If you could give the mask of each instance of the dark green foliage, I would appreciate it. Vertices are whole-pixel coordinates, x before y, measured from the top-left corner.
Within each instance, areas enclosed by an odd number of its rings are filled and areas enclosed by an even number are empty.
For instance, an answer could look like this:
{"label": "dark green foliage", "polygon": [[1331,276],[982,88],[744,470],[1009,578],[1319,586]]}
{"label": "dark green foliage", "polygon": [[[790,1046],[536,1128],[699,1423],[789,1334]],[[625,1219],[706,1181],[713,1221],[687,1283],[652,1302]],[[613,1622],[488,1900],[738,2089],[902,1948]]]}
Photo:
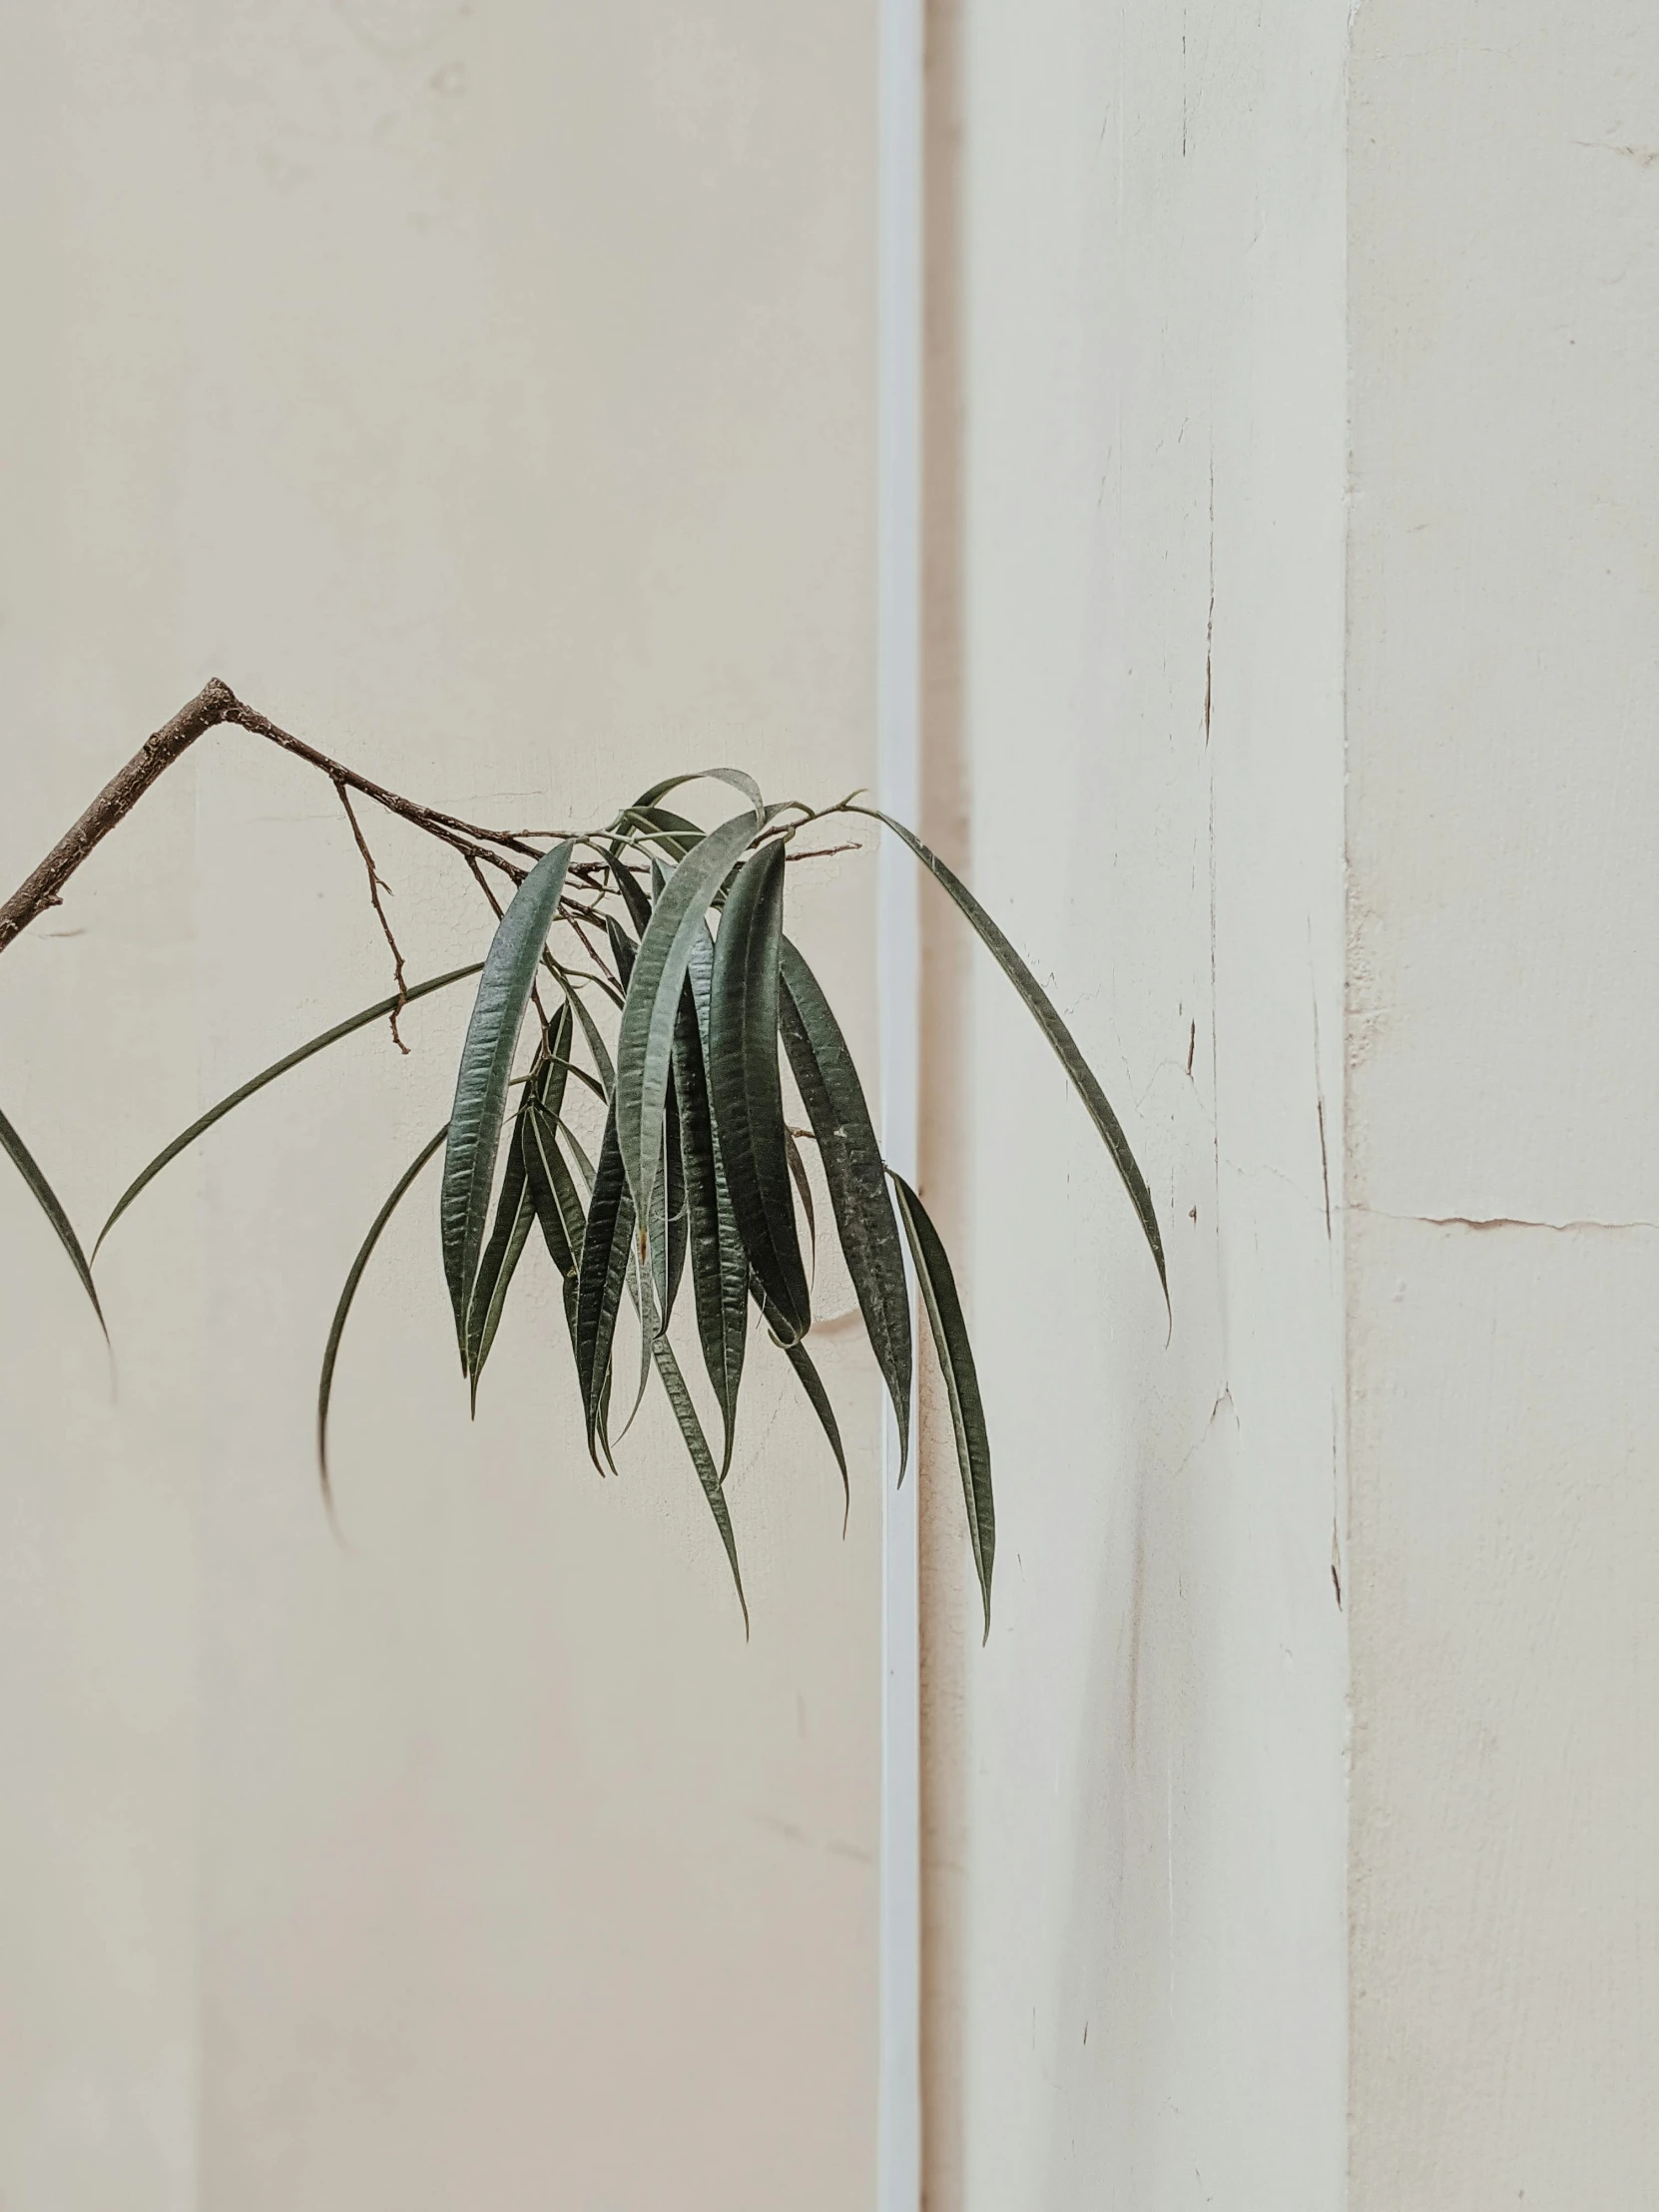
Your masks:
{"label": "dark green foliage", "polygon": [[[405,1171],[372,1222],[346,1279],[327,1337],[317,1400],[317,1448],[327,1489],[327,1412],[343,1329],[366,1265],[392,1213],[441,1145],[440,1242],[461,1363],[473,1400],[533,1229],[558,1275],[590,1455],[600,1468],[616,1466],[613,1413],[658,1378],[713,1515],[742,1602],[738,1554],[724,1487],[732,1461],[753,1305],[788,1358],[828,1439],[848,1500],[848,1469],[835,1411],[806,1344],[814,1316],[799,1219],[817,1250],[812,1171],[800,1144],[811,1136],[861,1319],[898,1425],[901,1479],[914,1406],[915,1346],[906,1247],[949,1402],[972,1550],[988,1626],[995,1537],[987,1427],[961,1301],[941,1240],[914,1190],[888,1170],[843,1030],[809,964],[784,932],[791,841],[813,817],[801,806],[771,807],[741,772],[714,770],[749,806],[710,832],[660,803],[690,776],[659,784],[601,830],[557,843],[523,872],[484,961],[435,978],[351,1017],[276,1063],[198,1119],[146,1167],[111,1212],[104,1235],[156,1173],[240,1102],[331,1042],[471,973],[479,976],[448,1122]],[[1024,961],[955,874],[902,826],[850,802],[843,810],[887,824],[942,885],[1012,981],[1076,1087],[1130,1195],[1167,1296],[1162,1245],[1149,1191],[1120,1124],[1064,1022]],[[24,1175],[97,1307],[89,1265],[59,1202],[12,1126],[0,1115],[0,1144]],[[721,1436],[717,1457],[669,1332],[695,1337]],[[786,1058],[811,1130],[790,1128],[781,1061]],[[527,1023],[538,977],[554,1001]],[[619,1389],[616,1362],[638,1340],[625,1382]],[[695,1328],[677,1312],[686,1280]]]}
{"label": "dark green foliage", "polygon": [[982,1596],[985,1637],[989,1634],[991,1581],[995,1542],[988,1439],[975,1368],[960,1302],[944,1246],[914,1191],[894,1173],[893,1182],[948,1398],[967,1513],[970,1541]]}
{"label": "dark green foliage", "polygon": [[76,1271],[108,1341],[108,1332],[88,1262],[78,1238],[56,1194],[19,1134],[7,1118],[0,1113],[0,1144],[18,1170],[52,1227]]}

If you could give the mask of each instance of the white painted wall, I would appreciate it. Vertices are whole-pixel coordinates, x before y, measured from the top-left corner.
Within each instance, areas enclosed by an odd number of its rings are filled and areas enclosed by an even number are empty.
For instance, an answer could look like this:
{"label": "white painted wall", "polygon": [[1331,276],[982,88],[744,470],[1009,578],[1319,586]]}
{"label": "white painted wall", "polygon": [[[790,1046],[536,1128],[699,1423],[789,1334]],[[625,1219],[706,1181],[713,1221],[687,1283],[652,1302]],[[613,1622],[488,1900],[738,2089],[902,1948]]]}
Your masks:
{"label": "white painted wall", "polygon": [[[876,1400],[847,1337],[824,1347],[855,1462],[850,1538],[825,1447],[761,1361],[733,1497],[756,1624],[748,1649],[702,1499],[660,1423],[603,1486],[584,1464],[549,1281],[502,1335],[475,1431],[452,1372],[428,1190],[387,1237],[347,1336],[336,1408],[342,1551],[320,1513],[309,1444],[316,1360],[338,1282],[380,1195],[445,1111],[463,1002],[410,1013],[411,1061],[367,1035],[268,1096],[145,1196],[106,1256],[119,1397],[72,1283],[21,1189],[2,1178],[4,1482],[0,1486],[0,2201],[23,2212],[374,2212],[555,2204],[574,2212],[844,2210],[867,2201],[874,2158],[877,1695]],[[467,814],[590,819],[673,767],[735,758],[780,788],[828,798],[871,779],[874,690],[874,19],[872,9],[298,0],[118,10],[58,0],[7,14],[0,55],[5,522],[0,528],[0,872],[17,878],[103,780],[210,673],[370,773]],[[245,737],[224,734],[170,777],[0,970],[5,1101],[86,1223],[205,1099],[385,987],[386,963],[332,795]],[[487,917],[465,881],[397,830],[372,825],[415,973],[483,944]],[[802,925],[873,1052],[871,871],[842,861],[802,894]]]}
{"label": "white painted wall", "polygon": [[1657,1351],[1659,1347],[1659,1069],[1650,1020],[1659,960],[1659,759],[1653,741],[1659,575],[1653,364],[1659,332],[1659,16],[1636,0],[1583,7],[1366,0],[1354,31],[1350,211],[1353,503],[1349,697],[1349,1244],[1355,1718],[1353,1869],[1354,2212],[1479,2212],[1520,2204],[1616,2212],[1652,2201],[1659,2143],[1653,2055],[1659,2035],[1659,1757],[1654,1754]]}
{"label": "white painted wall", "polygon": [[928,2199],[939,2212],[1076,2212],[1084,2206],[1329,2212],[1341,2202],[1345,2151],[1344,1624],[1333,1575],[1340,1406],[1345,0],[1108,9],[1059,0],[1017,10],[966,0],[934,17],[934,226],[932,353],[929,820],[1057,994],[1146,1163],[1170,1249],[1173,1337],[1127,1202],[1076,1101],[994,970],[960,962],[947,918],[932,930],[925,1181],[964,1249],[998,1464],[996,1620],[980,1654],[955,1477],[939,1438],[927,1464]]}

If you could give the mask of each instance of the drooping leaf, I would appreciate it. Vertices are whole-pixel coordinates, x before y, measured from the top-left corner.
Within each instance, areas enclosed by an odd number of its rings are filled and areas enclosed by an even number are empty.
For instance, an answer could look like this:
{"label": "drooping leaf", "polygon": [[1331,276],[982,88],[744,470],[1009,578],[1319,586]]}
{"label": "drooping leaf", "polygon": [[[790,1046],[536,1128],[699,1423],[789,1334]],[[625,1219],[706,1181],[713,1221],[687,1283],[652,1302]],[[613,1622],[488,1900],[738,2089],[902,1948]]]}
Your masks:
{"label": "drooping leaf", "polygon": [[874,1127],[845,1037],[811,967],[787,937],[781,952],[781,1028],[795,1078],[816,1136],[841,1247],[869,1340],[892,1403],[900,1441],[900,1480],[907,1460],[913,1357],[909,1299],[898,1232]]}
{"label": "drooping leaf", "polygon": [[[523,1167],[522,1138],[515,1132],[511,1150],[522,1166],[516,1180],[517,1202],[509,1222],[504,1222],[505,1234],[499,1265],[492,1272],[488,1252],[480,1271],[479,1286],[489,1280],[490,1292],[470,1359],[469,1382],[472,1408],[475,1414],[478,1383],[498,1329],[506,1297],[536,1214]],[[472,1313],[476,1317],[480,1302],[480,1288],[475,1286]]]}
{"label": "drooping leaf", "polygon": [[705,832],[698,825],[681,816],[660,807],[636,807],[624,811],[617,821],[617,830],[637,842],[645,842],[655,846],[671,861],[678,861],[699,841]]}
{"label": "drooping leaf", "polygon": [[605,929],[625,992],[632,972],[637,949],[637,942],[630,937],[613,915],[605,916]]}
{"label": "drooping leaf", "polygon": [[[559,1062],[568,1077],[573,1077],[602,1104],[607,1103],[607,1094],[602,1084],[583,1067],[565,1054]],[[561,1014],[569,1009],[561,1007]]]}
{"label": "drooping leaf", "polygon": [[706,1003],[713,948],[705,935],[694,951],[691,972],[683,992],[674,1041],[674,1070],[679,1119],[690,1264],[699,1336],[705,1365],[723,1421],[722,1480],[731,1463],[739,1393],[747,1342],[749,1269],[730,1199],[710,1112],[699,997]]}
{"label": "drooping leaf", "polygon": [[52,1227],[76,1272],[91,1303],[107,1342],[108,1332],[86,1255],[64,1209],[43,1172],[11,1122],[0,1113],[0,1146],[11,1159]]}
{"label": "drooping leaf", "polygon": [[524,1140],[528,1187],[549,1254],[560,1277],[567,1327],[574,1355],[577,1339],[577,1303],[579,1260],[585,1229],[584,1213],[558,1145],[558,1125],[538,1109],[533,1109]]}
{"label": "drooping leaf", "polygon": [[635,1224],[634,1205],[623,1170],[614,1104],[606,1122],[587,1212],[586,1230],[578,1264],[576,1356],[590,1454],[599,1466],[598,1444],[608,1447],[602,1393],[609,1377],[618,1310],[627,1284]]}
{"label": "drooping leaf", "polygon": [[572,847],[568,839],[550,849],[520,883],[501,920],[485,960],[461,1057],[447,1138],[440,1209],[442,1251],[464,1371],[468,1307],[483,1240],[513,1058],[539,960],[559,904]]}
{"label": "drooping leaf", "polygon": [[233,1109],[274,1080],[336,1041],[406,1005],[480,972],[482,962],[476,962],[410,986],[401,999],[393,994],[337,1024],[278,1060],[213,1106],[163,1149],[129,1185],[103,1225],[93,1252],[93,1258],[116,1222],[148,1184],[172,1160]]}
{"label": "drooping leaf", "polygon": [[773,842],[744,864],[728,893],[715,949],[710,1012],[709,1087],[713,1117],[740,1234],[783,1343],[798,1342],[811,1328],[810,1295],[797,1232],[788,1161],[778,1044],[779,970],[785,857],[782,845]]}
{"label": "drooping leaf", "polygon": [[721,1479],[674,1352],[666,1337],[652,1337],[655,1363],[720,1534],[737,1591],[748,1637],[750,1622],[733,1529]]}
{"label": "drooping leaf", "polygon": [[[634,1237],[628,1259],[630,1297],[641,1322],[638,1374],[635,1398],[616,1436],[620,1442],[642,1405],[651,1371],[649,1334],[667,1329],[667,1315],[663,1304],[668,1288],[667,1243],[667,1190],[660,1174],[653,1183],[644,1238]],[[625,989],[630,980],[638,947],[614,916],[606,915],[605,924],[612,951]],[[671,1072],[667,1111],[672,1117],[673,1107]],[[604,1442],[607,1416],[602,1415],[599,1427]]]}
{"label": "drooping leaf", "polygon": [[676,1305],[688,1254],[688,1220],[680,1116],[672,1067],[665,1127],[666,1195],[664,1230],[665,1278],[659,1290],[659,1329],[666,1332]]}
{"label": "drooping leaf", "polygon": [[711,768],[673,776],[654,786],[637,798],[629,812],[652,809],[671,792],[701,781],[717,781],[725,783],[749,799],[756,814],[762,814],[765,808],[761,792],[755,781],[744,772],[729,768]]}
{"label": "drooping leaf", "polygon": [[962,880],[908,829],[879,810],[853,805],[844,810],[878,821],[894,832],[948,893],[1000,965],[1044,1033],[1104,1141],[1133,1204],[1151,1252],[1168,1307],[1169,1296],[1164,1249],[1151,1194],[1117,1117],[1064,1021],[1019,953]]}
{"label": "drooping leaf", "polygon": [[604,848],[610,872],[626,905],[637,936],[643,933],[649,923],[652,901],[625,860],[620,843],[613,841]]}
{"label": "drooping leaf", "polygon": [[808,1225],[810,1258],[809,1271],[810,1286],[816,1279],[816,1258],[817,1250],[816,1209],[809,1172],[794,1133],[786,1127],[785,1141],[789,1170]]}
{"label": "drooping leaf", "polygon": [[601,1095],[608,1100],[613,1095],[615,1084],[614,1066],[603,1036],[581,996],[579,985],[560,970],[558,979],[566,1001],[582,1029],[597,1071]]}
{"label": "drooping leaf", "polygon": [[534,1216],[533,1202],[527,1187],[527,1168],[523,1141],[533,1100],[533,1086],[527,1083],[522,1091],[491,1232],[482,1254],[469,1305],[465,1349],[465,1368],[469,1379],[471,1407],[475,1415],[479,1379],[497,1330],[507,1294]]}
{"label": "drooping leaf", "polygon": [[849,1485],[845,1455],[833,1407],[821,1377],[804,1344],[786,1346],[786,1355],[796,1373],[829,1440],[839,1471],[843,1490],[843,1537],[845,1533],[849,1512]]}
{"label": "drooping leaf", "polygon": [[988,1437],[973,1357],[957,1290],[944,1246],[913,1189],[895,1174],[892,1179],[947,1392],[964,1495],[971,1545],[984,1608],[984,1634],[988,1639],[995,1530]]}
{"label": "drooping leaf", "polygon": [[693,945],[711,900],[762,824],[760,814],[743,814],[710,832],[677,867],[656,901],[635,957],[618,1035],[615,1105],[622,1163],[639,1218],[648,1221],[652,1188],[662,1165],[663,1135],[674,1023]]}
{"label": "drooping leaf", "polygon": [[[722,1539],[745,1620],[746,1638],[749,1632],[749,1615],[730,1516],[723,1492],[724,1469],[717,1469],[675,1353],[666,1335],[656,1330],[640,1298],[641,1272],[630,1271],[628,1286],[640,1324],[642,1346],[647,1344]],[[570,1142],[584,1173],[589,1167],[573,1137]],[[598,1190],[598,1173],[588,1173],[591,1189]]]}
{"label": "drooping leaf", "polygon": [[329,1496],[329,1473],[327,1457],[327,1422],[335,1366],[345,1323],[369,1258],[394,1211],[424,1167],[442,1145],[447,1134],[447,1123],[422,1149],[398,1181],[372,1223],[348,1273],[332,1319],[323,1356],[318,1391],[316,1440],[320,1475],[325,1499]]}

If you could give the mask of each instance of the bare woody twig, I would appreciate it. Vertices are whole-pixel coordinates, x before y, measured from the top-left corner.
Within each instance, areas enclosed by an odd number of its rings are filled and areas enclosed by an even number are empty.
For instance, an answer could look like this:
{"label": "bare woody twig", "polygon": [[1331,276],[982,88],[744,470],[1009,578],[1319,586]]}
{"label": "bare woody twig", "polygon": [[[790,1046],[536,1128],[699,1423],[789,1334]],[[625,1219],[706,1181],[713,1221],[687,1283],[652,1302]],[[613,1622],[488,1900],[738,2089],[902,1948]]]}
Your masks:
{"label": "bare woody twig", "polygon": [[484,859],[517,882],[526,871],[503,854],[512,851],[532,862],[541,855],[518,836],[487,829],[421,806],[334,761],[241,702],[226,684],[216,677],[149,740],[97,797],[39,864],[0,907],[0,950],[4,950],[40,913],[61,902],[62,887],[97,845],[129,813],[152,784],[210,729],[234,723],[297,756],[325,774],[341,794],[356,792],[472,859]]}
{"label": "bare woody twig", "polygon": [[207,731],[223,722],[236,702],[228,687],[215,678],[159,731],[155,733],[100,794],[0,909],[0,949],[4,949],[41,911],[61,902],[61,887],[91,851],[126,816],[158,777]]}
{"label": "bare woody twig", "polygon": [[382,889],[390,896],[390,888],[379,875],[375,862],[352,806],[348,790],[343,783],[337,783],[336,788],[366,870],[371,904],[392,954],[397,997],[389,1016],[390,1034],[399,1051],[407,1056],[408,1048],[400,1037],[398,1018],[406,1001],[407,986],[404,960],[381,899]]}

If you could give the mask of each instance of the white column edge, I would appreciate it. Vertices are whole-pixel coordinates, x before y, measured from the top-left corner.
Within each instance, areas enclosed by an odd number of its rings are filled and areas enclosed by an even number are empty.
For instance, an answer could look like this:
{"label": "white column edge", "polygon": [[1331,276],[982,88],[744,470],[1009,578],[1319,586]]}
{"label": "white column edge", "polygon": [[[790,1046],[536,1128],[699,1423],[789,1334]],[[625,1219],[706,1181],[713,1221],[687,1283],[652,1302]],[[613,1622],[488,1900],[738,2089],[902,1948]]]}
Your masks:
{"label": "white column edge", "polygon": [[[905,825],[919,828],[923,67],[923,0],[880,0],[878,125],[877,803]],[[918,2212],[921,2198],[920,2020],[920,1798],[917,1471],[898,1488],[899,1438],[890,1410],[885,1414],[882,1460],[881,1766],[880,1784],[877,2212]],[[880,840],[878,962],[881,1138],[888,1164],[913,1180],[918,1145],[919,914],[915,863],[890,833]]]}

